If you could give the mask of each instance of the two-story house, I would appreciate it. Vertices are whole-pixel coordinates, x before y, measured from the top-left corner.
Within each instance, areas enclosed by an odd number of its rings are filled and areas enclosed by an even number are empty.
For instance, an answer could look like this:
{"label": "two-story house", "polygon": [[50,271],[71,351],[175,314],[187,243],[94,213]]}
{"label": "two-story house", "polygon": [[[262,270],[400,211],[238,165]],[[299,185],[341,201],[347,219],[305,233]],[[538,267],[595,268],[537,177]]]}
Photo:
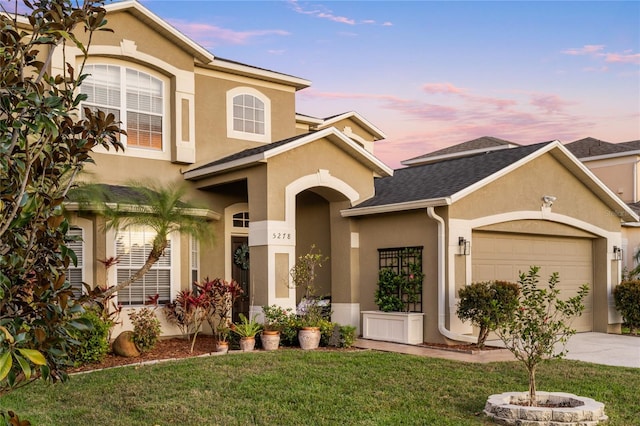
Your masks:
{"label": "two-story house", "polygon": [[[457,289],[475,280],[497,278],[516,280],[518,271],[543,263],[543,274],[558,270],[568,291],[587,281],[592,289],[588,309],[578,325],[580,330],[615,331],[619,324],[610,296],[616,273],[613,252],[622,242],[621,221],[632,222],[639,218],[558,142],[505,149],[478,148],[474,155],[446,157],[420,162],[394,172],[373,154],[376,142],[386,137],[381,130],[353,111],[320,119],[296,111],[296,93],[312,84],[305,79],[216,57],[134,0],[107,4],[109,27],[115,31],[94,34],[85,71],[90,74],[81,88],[88,96],[86,104],[116,113],[128,134],[122,137],[126,152],[97,151],[84,179],[109,185],[115,193],[124,189],[129,181],[152,179],[160,183],[185,182],[189,187],[188,199],[199,201],[215,232],[215,242],[205,244],[172,234],[169,251],[144,278],[117,294],[117,303],[134,310],[151,295],[160,294],[162,301],[169,300],[197,279],[218,277],[240,281],[248,292],[244,304],[236,308],[249,314],[258,313],[264,304],[294,307],[302,296],[288,285],[294,261],[314,244],[330,259],[318,278],[319,293],[331,296],[332,321],[361,327],[361,311],[375,310],[374,296],[379,269],[409,246],[419,251],[425,279],[421,302],[425,341],[471,340],[472,329],[455,318]],[[81,262],[72,273],[74,281],[93,285],[117,283],[143,263],[154,233],[145,228],[105,231],[100,216],[78,211],[72,221],[84,242],[76,247]],[[54,72],[64,66],[63,57],[80,59],[80,52],[71,47],[57,53],[52,67]],[[250,252],[249,269],[238,268],[236,254]],[[121,261],[107,271],[99,261],[117,255]],[[179,334],[164,323],[164,334]]]}

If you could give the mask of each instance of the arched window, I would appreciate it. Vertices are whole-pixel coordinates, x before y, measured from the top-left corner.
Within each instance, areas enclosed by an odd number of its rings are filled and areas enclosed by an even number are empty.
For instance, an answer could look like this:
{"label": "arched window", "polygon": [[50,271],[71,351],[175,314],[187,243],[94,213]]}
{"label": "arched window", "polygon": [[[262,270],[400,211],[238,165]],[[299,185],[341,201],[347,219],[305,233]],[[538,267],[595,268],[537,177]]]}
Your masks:
{"label": "arched window", "polygon": [[260,92],[254,89],[246,87],[238,87],[227,92],[227,103],[228,115],[227,119],[228,131],[228,137],[238,139],[249,140],[259,142],[270,142],[271,135],[270,114],[270,100]]}
{"label": "arched window", "polygon": [[240,228],[249,228],[249,213],[250,212],[246,211],[244,212],[240,212],[233,215],[233,227]]}
{"label": "arched window", "polygon": [[160,151],[164,150],[163,141],[164,103],[164,85],[161,80],[141,71],[115,65],[105,65],[91,64],[85,66],[85,73],[89,75],[81,86],[81,92],[88,96],[83,105],[103,110],[106,113],[113,113],[118,121],[122,121],[122,126],[127,132],[127,136],[122,137],[123,144],[129,148],[140,148]]}

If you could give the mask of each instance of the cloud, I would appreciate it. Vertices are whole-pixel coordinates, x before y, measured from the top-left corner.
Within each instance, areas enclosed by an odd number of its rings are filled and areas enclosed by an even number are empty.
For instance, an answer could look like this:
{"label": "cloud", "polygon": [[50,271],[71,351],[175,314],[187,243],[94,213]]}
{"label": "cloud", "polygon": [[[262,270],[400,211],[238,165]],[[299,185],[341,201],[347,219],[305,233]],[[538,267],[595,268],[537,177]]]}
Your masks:
{"label": "cloud", "polygon": [[[324,19],[339,23],[350,25],[356,25],[360,24],[369,25],[374,25],[378,22],[372,19],[355,20],[356,19],[334,14],[333,11],[325,7],[313,9],[307,9],[300,5],[297,0],[289,0],[289,3],[294,11],[300,14],[312,16],[317,18]],[[381,26],[391,26],[391,22],[384,22]]]}
{"label": "cloud", "polygon": [[571,105],[575,104],[575,103],[563,100],[559,96],[555,95],[543,94],[532,94],[530,100],[530,104],[534,106],[548,114],[558,113],[563,111],[565,107]]}
{"label": "cloud", "polygon": [[334,15],[330,10],[324,11],[317,9],[305,9],[295,0],[291,0],[289,3],[292,7],[295,12],[301,14],[313,16],[322,19],[326,19],[334,22],[346,24],[351,25],[355,25],[356,21],[353,19],[341,16]]}
{"label": "cloud", "polygon": [[627,50],[621,53],[611,52],[605,52],[605,45],[585,45],[580,48],[571,48],[563,50],[562,53],[573,56],[589,56],[598,59],[602,59],[607,63],[634,64],[640,64],[640,53],[634,53],[630,50]]}
{"label": "cloud", "polygon": [[465,91],[465,89],[457,87],[450,83],[427,83],[422,86],[422,88],[426,93],[435,94],[463,94]]}
{"label": "cloud", "polygon": [[231,45],[242,45],[250,43],[255,38],[262,37],[270,35],[283,36],[291,35],[288,31],[275,29],[265,30],[259,30],[237,31],[219,27],[215,25],[191,22],[180,20],[170,19],[168,22],[189,37],[197,41],[204,46],[208,48],[224,44]]}
{"label": "cloud", "polygon": [[577,56],[578,55],[591,55],[596,54],[602,51],[606,47],[603,45],[585,45],[580,48],[572,48],[562,51],[564,54]]}

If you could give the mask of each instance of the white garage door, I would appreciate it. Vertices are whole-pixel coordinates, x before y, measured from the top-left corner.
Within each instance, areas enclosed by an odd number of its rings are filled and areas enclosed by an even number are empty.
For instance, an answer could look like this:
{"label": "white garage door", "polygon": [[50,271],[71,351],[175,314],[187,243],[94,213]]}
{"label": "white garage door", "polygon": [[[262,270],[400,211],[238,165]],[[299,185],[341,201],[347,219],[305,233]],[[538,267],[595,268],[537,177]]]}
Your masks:
{"label": "white garage door", "polygon": [[586,283],[591,287],[585,305],[585,310],[581,316],[573,321],[572,327],[579,331],[592,331],[593,325],[593,265],[592,240],[584,238],[541,236],[488,232],[474,232],[472,243],[472,281],[504,280],[516,282],[520,272],[527,272],[532,265],[540,266],[540,284],[545,285],[553,272],[559,272],[560,299],[566,299],[575,295],[580,286]]}

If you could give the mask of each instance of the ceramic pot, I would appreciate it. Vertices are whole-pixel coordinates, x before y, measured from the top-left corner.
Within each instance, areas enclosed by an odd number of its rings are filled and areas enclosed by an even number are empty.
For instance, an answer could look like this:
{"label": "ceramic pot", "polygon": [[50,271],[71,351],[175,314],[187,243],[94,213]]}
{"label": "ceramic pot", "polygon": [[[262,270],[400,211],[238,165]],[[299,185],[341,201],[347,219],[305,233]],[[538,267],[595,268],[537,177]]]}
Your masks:
{"label": "ceramic pot", "polygon": [[320,341],[320,336],[321,338],[319,327],[303,327],[298,333],[298,338],[300,345],[301,349],[306,350],[310,350],[318,348]]}
{"label": "ceramic pot", "polygon": [[227,353],[229,348],[229,343],[225,341],[218,341],[216,344],[216,352],[223,353]]}
{"label": "ceramic pot", "polygon": [[280,336],[280,332],[276,331],[262,331],[261,336],[261,341],[263,349],[268,351],[275,350],[279,349]]}
{"label": "ceramic pot", "polygon": [[242,337],[240,340],[239,345],[240,343],[240,349],[244,352],[253,351],[255,347],[255,337]]}

